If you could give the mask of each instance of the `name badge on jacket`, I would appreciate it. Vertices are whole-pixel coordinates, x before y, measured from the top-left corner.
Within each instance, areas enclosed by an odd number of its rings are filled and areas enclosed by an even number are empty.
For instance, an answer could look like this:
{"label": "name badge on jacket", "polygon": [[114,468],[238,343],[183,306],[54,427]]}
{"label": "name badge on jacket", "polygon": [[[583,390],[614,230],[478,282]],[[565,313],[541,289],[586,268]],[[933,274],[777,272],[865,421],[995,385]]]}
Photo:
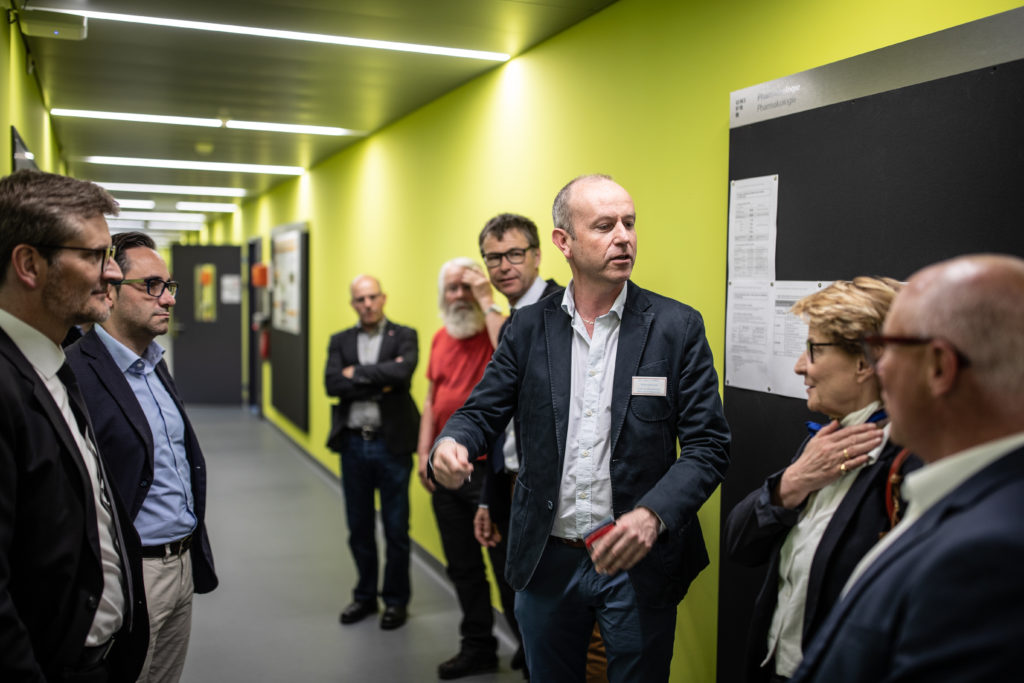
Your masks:
{"label": "name badge on jacket", "polygon": [[667,377],[654,377],[632,376],[632,395],[637,396],[667,396]]}

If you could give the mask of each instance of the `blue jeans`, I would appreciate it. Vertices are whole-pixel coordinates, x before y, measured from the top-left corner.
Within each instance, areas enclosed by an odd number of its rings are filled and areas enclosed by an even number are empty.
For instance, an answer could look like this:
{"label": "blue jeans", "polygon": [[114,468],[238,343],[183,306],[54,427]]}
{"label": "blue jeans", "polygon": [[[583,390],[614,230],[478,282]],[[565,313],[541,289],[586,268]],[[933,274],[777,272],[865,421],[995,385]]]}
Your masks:
{"label": "blue jeans", "polygon": [[515,611],[522,632],[528,668],[533,681],[581,682],[585,681],[587,649],[596,618],[605,643],[608,660],[608,678],[611,683],[654,683],[668,680],[675,634],[676,606],[655,608],[640,606],[627,572],[622,572],[610,577],[596,573],[585,549],[549,542],[528,586],[517,593]]}
{"label": "blue jeans", "polygon": [[396,456],[388,450],[382,438],[367,441],[357,434],[347,434],[341,452],[342,483],[349,533],[349,545],[358,571],[358,581],[352,599],[363,602],[375,601],[377,596],[378,558],[375,529],[375,489],[380,491],[381,510],[386,546],[385,565],[381,597],[386,605],[405,606],[410,598],[409,561],[410,557],[408,489],[412,464],[411,454]]}

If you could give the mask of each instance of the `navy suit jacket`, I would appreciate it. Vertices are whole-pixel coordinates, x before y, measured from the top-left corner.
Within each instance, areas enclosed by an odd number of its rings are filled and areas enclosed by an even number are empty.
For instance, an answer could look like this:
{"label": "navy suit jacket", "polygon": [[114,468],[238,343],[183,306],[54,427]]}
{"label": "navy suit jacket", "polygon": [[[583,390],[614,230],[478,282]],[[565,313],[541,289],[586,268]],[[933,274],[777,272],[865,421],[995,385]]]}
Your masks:
{"label": "navy suit jacket", "polygon": [[1024,664],[1024,589],[1020,569],[1024,564],[1024,448],[1009,453],[973,476],[932,507],[874,561],[832,612],[815,637],[792,681],[852,682],[857,681],[941,681],[1002,682],[1020,679]]}
{"label": "navy suit jacket", "polygon": [[[149,424],[129,384],[95,331],[91,330],[66,350],[68,362],[76,374],[87,403],[101,453],[114,485],[127,505],[132,520],[136,517],[149,491],[154,471],[153,439]],[[165,362],[161,360],[154,371],[173,399],[185,425],[185,442],[190,471],[194,508],[197,523],[190,552],[192,562],[195,593],[208,593],[218,586],[212,553],[205,525],[206,496],[206,467],[201,448]]]}
{"label": "navy suit jacket", "polygon": [[[340,453],[347,421],[349,408],[353,400],[376,400],[380,408],[383,436],[389,451],[395,455],[409,455],[416,451],[420,414],[410,394],[411,379],[418,362],[418,338],[415,329],[387,321],[376,364],[361,365],[358,357],[357,338],[360,327],[354,326],[332,336],[329,343],[328,358],[325,370],[325,386],[327,395],[341,399],[332,408],[332,424],[327,446]],[[343,368],[355,365],[354,375],[350,380],[342,374]]]}
{"label": "navy suit jacket", "polygon": [[[104,582],[91,480],[72,433],[42,379],[6,333],[0,330],[0,682],[58,680],[64,667],[74,664],[80,657],[100,600]],[[146,656],[149,629],[138,539],[119,496],[111,495],[127,558],[128,597],[125,619],[109,658],[114,681],[134,681]]]}
{"label": "navy suit jacket", "polygon": [[[864,466],[833,515],[815,551],[808,580],[803,622],[802,645],[805,649],[835,603],[857,563],[890,527],[885,498],[885,490],[889,470],[901,447],[889,442],[874,464]],[[746,566],[769,566],[751,617],[747,655],[747,681],[767,680],[775,671],[760,666],[766,655],[767,635],[777,603],[780,555],[781,548],[792,528],[796,525],[803,507],[789,509],[772,504],[771,496],[782,476],[783,470],[770,476],[760,488],[752,492],[732,509],[725,524],[725,550],[731,559]],[[900,470],[904,474],[920,467],[920,461],[911,455]],[[798,459],[806,446],[806,439],[793,459]]]}
{"label": "navy suit jacket", "polygon": [[[610,471],[615,518],[641,505],[654,511],[667,526],[648,555],[628,572],[641,605],[672,606],[683,598],[691,582],[709,561],[696,513],[723,478],[728,462],[729,430],[722,411],[717,378],[700,315],[689,306],[629,284],[621,322],[613,382]],[[514,415],[517,441],[522,458],[513,496],[506,577],[515,591],[525,588],[530,582],[553,528],[563,467],[570,403],[572,330],[570,317],[562,310],[560,297],[552,296],[515,314],[482,378],[463,407],[448,422],[439,438],[451,437],[468,448],[470,459],[481,455]],[[667,377],[667,396],[633,396],[631,390],[633,376]],[[677,459],[676,439],[682,449]]]}

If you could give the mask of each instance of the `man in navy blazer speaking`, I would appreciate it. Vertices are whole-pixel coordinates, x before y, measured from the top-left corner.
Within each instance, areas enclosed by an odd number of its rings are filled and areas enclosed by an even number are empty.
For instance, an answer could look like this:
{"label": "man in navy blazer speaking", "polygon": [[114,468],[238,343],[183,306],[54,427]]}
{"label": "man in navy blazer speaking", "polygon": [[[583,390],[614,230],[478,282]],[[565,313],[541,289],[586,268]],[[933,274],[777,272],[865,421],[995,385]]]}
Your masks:
{"label": "man in navy blazer speaking", "polygon": [[205,524],[206,466],[200,446],[162,355],[164,351],[154,338],[167,332],[177,287],[151,237],[138,231],[115,234],[116,258],[125,278],[114,286],[112,315],[67,349],[67,356],[86,397],[100,450],[115,486],[129,510],[142,543],[143,575],[149,609],[150,645],[139,681],[145,683],[172,683],[179,680],[185,663],[190,633],[193,593],[210,593],[218,584]]}
{"label": "man in navy blazer speaking", "polygon": [[792,681],[1019,681],[1024,667],[1024,584],[1019,575],[1024,562],[1024,260],[1010,256],[974,255],[939,263],[915,274],[894,301],[879,337],[865,340],[879,351],[878,372],[892,423],[892,438],[917,454],[926,465],[907,476],[901,488],[908,501],[903,520],[864,556],[846,584],[843,596],[817,633]]}
{"label": "man in navy blazer speaking", "polygon": [[[629,281],[636,254],[635,210],[631,196],[608,176],[577,177],[560,191],[553,205],[553,242],[569,262],[573,277],[565,293],[550,296],[514,315],[483,377],[462,409],[450,419],[435,445],[431,463],[437,481],[457,488],[473,470],[472,463],[514,416],[521,466],[513,495],[506,576],[517,593],[515,611],[522,630],[531,677],[543,681],[584,681],[586,651],[595,616],[605,637],[610,681],[667,681],[678,605],[692,580],[709,563],[696,513],[720,482],[728,465],[729,430],[723,415],[716,374],[700,315],[688,306],[637,287]],[[588,531],[610,516],[616,525],[588,549],[584,541]]]}

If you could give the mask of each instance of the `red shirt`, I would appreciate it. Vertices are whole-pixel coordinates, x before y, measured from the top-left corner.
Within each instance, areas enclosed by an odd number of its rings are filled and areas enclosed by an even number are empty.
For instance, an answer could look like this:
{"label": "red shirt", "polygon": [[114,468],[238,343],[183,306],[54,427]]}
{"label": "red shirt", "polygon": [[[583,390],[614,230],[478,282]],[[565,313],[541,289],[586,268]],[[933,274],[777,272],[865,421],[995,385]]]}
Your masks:
{"label": "red shirt", "polygon": [[464,339],[454,339],[443,326],[433,337],[427,373],[427,377],[432,383],[431,403],[433,416],[433,438],[437,437],[452,414],[461,407],[481,378],[493,352],[490,340],[486,329],[471,337]]}

